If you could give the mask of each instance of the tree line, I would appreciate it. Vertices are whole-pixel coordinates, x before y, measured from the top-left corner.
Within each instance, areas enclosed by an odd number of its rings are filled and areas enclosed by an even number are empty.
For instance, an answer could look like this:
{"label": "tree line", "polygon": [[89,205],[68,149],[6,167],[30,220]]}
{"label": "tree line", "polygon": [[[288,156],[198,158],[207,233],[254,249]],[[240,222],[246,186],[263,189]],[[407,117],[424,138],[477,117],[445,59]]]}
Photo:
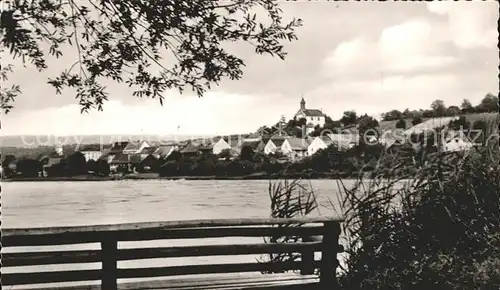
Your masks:
{"label": "tree line", "polygon": [[[349,132],[349,128],[355,127],[358,132],[362,134],[378,127],[380,122],[371,116],[364,114],[360,115],[354,110],[348,110],[343,113],[342,117],[337,120],[332,119],[330,116],[325,115],[325,122],[324,126],[317,125],[311,133],[306,134],[305,127],[307,123],[306,119],[302,119],[296,120],[293,118],[287,121],[283,116],[277,123],[270,127],[264,126],[259,129],[259,132],[269,136],[281,134],[302,138],[308,135],[314,137],[322,135],[326,132],[339,133],[344,133]],[[473,106],[469,100],[464,99],[460,107],[455,105],[448,106],[441,100],[436,100],[432,102],[429,109],[412,110],[408,109],[401,111],[395,109],[381,114],[381,121],[396,121],[395,127],[403,130],[421,123],[427,118],[446,117],[477,113],[487,113],[498,112],[499,108],[499,98],[489,92],[480,102],[477,106]]]}
{"label": "tree line", "polygon": [[463,100],[460,106],[452,105],[447,107],[443,100],[436,100],[432,102],[429,109],[412,110],[406,109],[404,111],[394,110],[389,111],[382,114],[382,120],[387,121],[406,119],[426,118],[456,116],[461,114],[480,113],[485,113],[498,112],[499,106],[499,97],[489,93],[480,101],[480,103],[474,107],[468,99]]}
{"label": "tree line", "polygon": [[30,156],[23,156],[16,158],[15,155],[9,154],[2,157],[2,178],[8,178],[17,177],[26,178],[49,177],[70,177],[82,175],[109,176],[110,172],[110,167],[107,160],[103,159],[86,161],[85,157],[81,152],[77,151],[63,156],[57,157],[57,161],[52,164],[50,160],[56,157],[49,155],[44,155],[34,158]]}

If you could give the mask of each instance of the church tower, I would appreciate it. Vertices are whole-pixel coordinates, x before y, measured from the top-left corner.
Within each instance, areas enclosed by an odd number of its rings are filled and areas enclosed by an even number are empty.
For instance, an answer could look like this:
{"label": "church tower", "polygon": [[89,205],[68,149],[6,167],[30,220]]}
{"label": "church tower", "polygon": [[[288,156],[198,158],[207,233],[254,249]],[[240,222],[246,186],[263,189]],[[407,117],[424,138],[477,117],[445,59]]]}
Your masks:
{"label": "church tower", "polygon": [[302,98],[300,104],[300,106],[301,110],[305,110],[305,106],[306,102],[305,102],[304,98]]}

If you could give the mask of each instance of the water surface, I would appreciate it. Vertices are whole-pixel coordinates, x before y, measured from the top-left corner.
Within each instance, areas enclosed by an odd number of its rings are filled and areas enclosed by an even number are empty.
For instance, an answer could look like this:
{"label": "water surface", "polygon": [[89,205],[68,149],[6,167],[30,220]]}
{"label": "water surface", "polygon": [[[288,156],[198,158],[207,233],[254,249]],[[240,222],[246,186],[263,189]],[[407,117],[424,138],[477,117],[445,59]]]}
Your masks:
{"label": "water surface", "polygon": [[[2,184],[2,228],[16,228],[113,224],[139,222],[208,219],[266,217],[270,217],[269,180],[188,180],[124,180],[120,181],[86,182],[11,182]],[[253,262],[259,257],[253,255],[233,257],[217,256],[212,257],[178,258],[142,260],[118,262],[119,268],[140,267],[155,267],[194,264]],[[220,239],[186,240],[165,240],[119,243],[120,248],[143,246],[177,246],[237,243],[263,243],[262,238],[225,238]],[[317,195],[320,205],[329,206],[331,201],[336,202],[339,192],[337,180],[312,180],[310,185]],[[52,271],[64,269],[100,269],[100,263],[87,264],[57,265],[18,267],[17,271]],[[64,245],[64,249],[99,249],[99,244]],[[9,249],[9,252],[27,250],[34,251],[63,249],[59,247],[37,247]],[[323,215],[332,215],[336,213],[330,208],[320,207],[319,212]],[[61,283],[57,285],[72,285],[73,283]],[[346,185],[353,184],[353,181],[345,181]],[[2,271],[6,273],[11,272],[13,268]]]}

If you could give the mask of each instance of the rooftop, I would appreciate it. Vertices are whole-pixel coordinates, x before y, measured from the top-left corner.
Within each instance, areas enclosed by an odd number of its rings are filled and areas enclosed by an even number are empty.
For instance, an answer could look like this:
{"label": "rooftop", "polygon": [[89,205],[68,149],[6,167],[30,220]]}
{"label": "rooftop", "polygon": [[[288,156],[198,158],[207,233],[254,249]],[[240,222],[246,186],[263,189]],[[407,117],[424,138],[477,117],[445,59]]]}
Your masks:
{"label": "rooftop", "polygon": [[287,141],[290,145],[293,151],[294,150],[307,150],[308,147],[310,143],[309,142],[307,139],[295,138],[288,138]]}
{"label": "rooftop", "polygon": [[110,164],[128,164],[129,160],[129,155],[127,154],[118,153],[120,154],[116,154],[111,161]]}
{"label": "rooftop", "polygon": [[302,110],[306,116],[313,117],[319,117],[324,116],[324,115],[321,110],[313,109],[304,109]]}
{"label": "rooftop", "polygon": [[353,145],[358,144],[360,139],[359,135],[355,134],[327,134],[327,135],[330,139],[332,143],[339,147],[341,149],[348,149]]}
{"label": "rooftop", "polygon": [[82,146],[80,150],[78,150],[82,152],[89,151],[100,151],[105,148],[104,147],[104,146],[100,144],[88,144],[90,145],[86,145]]}
{"label": "rooftop", "polygon": [[140,153],[141,154],[153,154],[157,149],[157,147],[146,147],[142,149]]}

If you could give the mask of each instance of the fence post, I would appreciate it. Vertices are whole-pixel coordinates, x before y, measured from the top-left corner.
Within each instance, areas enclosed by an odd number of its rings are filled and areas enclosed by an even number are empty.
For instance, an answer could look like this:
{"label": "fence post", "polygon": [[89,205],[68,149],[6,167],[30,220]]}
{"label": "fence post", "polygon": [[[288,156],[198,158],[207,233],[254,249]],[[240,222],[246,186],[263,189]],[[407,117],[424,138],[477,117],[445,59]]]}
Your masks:
{"label": "fence post", "polygon": [[[314,251],[312,250],[308,250],[301,253],[301,260],[302,266],[300,272],[301,275],[309,275],[314,274],[315,269],[313,264],[314,260]],[[313,240],[312,238],[308,236],[303,236],[305,237],[301,237],[302,242],[312,242]]]}
{"label": "fence post", "polygon": [[340,233],[340,223],[337,221],[328,221],[324,223],[322,247],[322,254],[320,268],[320,281],[321,289],[338,289],[336,277],[336,269],[338,265],[337,254],[339,247],[338,241]]}
{"label": "fence post", "polygon": [[117,241],[108,236],[101,242],[102,256],[103,254],[102,269],[102,275],[101,288],[104,290],[116,290],[117,288]]}

